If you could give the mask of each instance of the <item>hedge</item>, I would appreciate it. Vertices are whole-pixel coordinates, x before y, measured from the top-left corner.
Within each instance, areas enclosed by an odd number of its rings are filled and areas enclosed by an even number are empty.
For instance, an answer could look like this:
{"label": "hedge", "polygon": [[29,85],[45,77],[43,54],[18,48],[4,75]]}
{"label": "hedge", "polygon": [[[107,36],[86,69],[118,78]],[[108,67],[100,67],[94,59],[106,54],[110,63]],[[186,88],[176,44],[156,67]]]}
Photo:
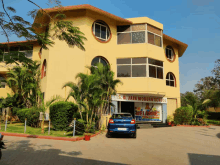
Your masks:
{"label": "hedge", "polygon": [[52,125],[55,130],[67,130],[67,129],[69,125],[73,119],[73,114],[77,111],[77,107],[74,103],[70,102],[60,101],[59,102],[53,103],[50,107],[50,117]]}
{"label": "hedge", "polygon": [[23,123],[25,122],[25,118],[27,118],[27,125],[30,126],[34,127],[38,127],[39,126],[38,122],[39,123],[40,110],[34,107],[30,108],[29,109],[27,108],[18,110],[16,113],[16,114],[21,122]]}
{"label": "hedge", "polygon": [[190,106],[186,106],[188,107],[181,107],[176,109],[174,115],[174,123],[177,124],[190,124],[193,116],[193,108]]}

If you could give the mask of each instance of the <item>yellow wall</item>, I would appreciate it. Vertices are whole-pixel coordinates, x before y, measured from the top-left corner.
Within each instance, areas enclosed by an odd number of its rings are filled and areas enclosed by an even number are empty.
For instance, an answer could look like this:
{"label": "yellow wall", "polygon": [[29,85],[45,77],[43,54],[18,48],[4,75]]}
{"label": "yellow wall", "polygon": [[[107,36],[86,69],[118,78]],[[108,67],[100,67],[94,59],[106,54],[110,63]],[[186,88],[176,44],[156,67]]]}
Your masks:
{"label": "yellow wall", "polygon": [[[177,98],[178,108],[180,105],[180,93],[179,70],[178,47],[177,45],[167,40],[163,40],[163,47],[160,47],[146,43],[134,44],[127,44],[117,45],[117,26],[116,21],[104,16],[88,10],[81,10],[79,11],[67,11],[67,20],[73,21],[73,25],[79,27],[87,39],[85,42],[85,47],[86,51],[83,51],[76,47],[69,47],[65,41],[61,41],[57,39],[54,40],[55,44],[47,50],[43,50],[41,60],[41,64],[45,58],[47,61],[47,71],[46,76],[41,81],[41,88],[44,93],[45,91],[45,101],[49,100],[53,95],[59,95],[65,98],[70,90],[68,87],[66,90],[61,87],[66,83],[70,81],[76,82],[75,76],[80,72],[89,73],[85,66],[90,66],[93,58],[97,56],[102,56],[106,58],[110,64],[113,72],[117,73],[116,58],[137,57],[147,57],[162,61],[164,62],[164,80],[145,77],[147,78],[119,78],[124,84],[117,87],[118,93],[122,93],[137,94],[135,93],[144,94],[148,93],[151,94],[164,94],[168,98]],[[106,43],[101,43],[96,40],[92,33],[92,24],[97,20],[102,20],[107,23],[110,28],[112,36],[110,41]],[[138,18],[131,18],[127,19],[135,23],[147,23],[157,27],[163,30],[163,25],[160,23],[146,17],[142,17]],[[173,46],[176,56],[175,61],[171,63],[166,58],[165,53],[165,49],[167,45]],[[171,72],[175,75],[177,87],[166,86],[166,73]],[[39,47],[35,46],[34,49],[33,59],[39,59],[38,55]],[[115,78],[117,78],[117,74],[115,74]]]}

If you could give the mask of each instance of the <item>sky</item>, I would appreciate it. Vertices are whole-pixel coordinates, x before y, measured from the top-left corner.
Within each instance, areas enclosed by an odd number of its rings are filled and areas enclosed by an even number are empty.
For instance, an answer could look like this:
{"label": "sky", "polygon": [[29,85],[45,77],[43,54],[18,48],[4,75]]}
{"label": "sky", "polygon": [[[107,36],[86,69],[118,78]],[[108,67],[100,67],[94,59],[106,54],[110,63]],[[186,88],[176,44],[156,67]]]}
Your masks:
{"label": "sky", "polygon": [[[200,79],[208,76],[212,76],[211,70],[214,69],[215,61],[220,58],[220,16],[220,1],[218,0],[158,0],[156,1],[142,0],[82,0],[78,1],[70,0],[61,0],[62,6],[69,6],[83,4],[89,4],[96,7],[120,17],[124,18],[141,17],[148,17],[164,25],[163,33],[172,37],[184,43],[188,44],[188,48],[179,60],[180,74],[180,92],[184,93],[187,91],[193,91],[195,85]],[[5,7],[10,6],[14,7],[17,11],[17,14],[23,17],[28,21],[33,22],[31,18],[27,16],[27,12],[33,9],[37,9],[35,6],[26,0],[5,0]],[[46,0],[31,0],[43,8],[49,8]],[[11,35],[10,37],[10,41],[20,41],[24,39]],[[7,42],[6,38],[2,35],[0,37],[0,42]],[[1,4],[0,6],[0,11],[3,11]]]}

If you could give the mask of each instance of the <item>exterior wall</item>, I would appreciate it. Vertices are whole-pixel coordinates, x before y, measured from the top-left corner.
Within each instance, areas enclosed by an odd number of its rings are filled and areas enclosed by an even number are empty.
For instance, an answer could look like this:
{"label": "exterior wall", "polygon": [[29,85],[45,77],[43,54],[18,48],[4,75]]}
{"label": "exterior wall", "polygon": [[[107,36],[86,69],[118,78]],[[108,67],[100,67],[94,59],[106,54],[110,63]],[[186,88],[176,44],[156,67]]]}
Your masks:
{"label": "exterior wall", "polygon": [[[46,51],[44,50],[42,54],[41,62],[43,62],[45,58],[47,61],[47,69],[46,76],[42,79],[42,83],[41,84],[43,92],[45,92],[45,98],[46,102],[48,100],[55,95],[59,95],[64,98],[66,97],[69,92],[70,89],[66,88],[66,90],[62,88],[64,84],[70,81],[75,82],[76,82],[76,78],[75,80],[76,75],[80,72],[84,72],[85,64],[85,52],[76,47],[69,47],[66,43],[65,41],[61,41],[57,39],[53,41],[56,43]],[[85,24],[86,18],[81,16],[77,17],[76,18],[77,13],[67,13],[69,16],[67,20],[72,20],[73,22],[73,26],[78,26],[83,33],[85,30]]]}
{"label": "exterior wall", "polygon": [[[32,60],[33,60],[36,61],[34,60],[40,61],[39,55],[38,54],[40,47],[36,44],[34,44],[33,47],[33,51]],[[7,93],[12,94],[12,92],[8,86],[6,84],[6,88],[0,88],[0,97],[4,97],[3,98],[7,97]],[[7,65],[3,62],[0,62],[0,75],[6,75],[8,71],[9,68],[12,68],[10,67],[4,67]],[[12,66],[16,66],[16,64],[9,64],[9,66],[12,65]]]}

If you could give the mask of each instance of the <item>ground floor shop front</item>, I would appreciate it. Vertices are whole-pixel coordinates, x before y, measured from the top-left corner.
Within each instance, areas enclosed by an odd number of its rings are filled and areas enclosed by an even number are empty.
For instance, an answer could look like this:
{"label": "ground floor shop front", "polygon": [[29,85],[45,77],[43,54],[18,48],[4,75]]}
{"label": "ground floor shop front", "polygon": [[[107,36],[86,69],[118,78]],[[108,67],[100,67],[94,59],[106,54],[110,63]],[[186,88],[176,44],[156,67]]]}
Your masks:
{"label": "ground floor shop front", "polygon": [[127,112],[132,114],[132,116],[137,120],[135,121],[161,122],[165,123],[167,118],[167,98],[165,97],[148,96],[128,95],[118,94],[113,96],[112,97],[112,102],[115,106],[111,108],[111,113],[120,113]]}

